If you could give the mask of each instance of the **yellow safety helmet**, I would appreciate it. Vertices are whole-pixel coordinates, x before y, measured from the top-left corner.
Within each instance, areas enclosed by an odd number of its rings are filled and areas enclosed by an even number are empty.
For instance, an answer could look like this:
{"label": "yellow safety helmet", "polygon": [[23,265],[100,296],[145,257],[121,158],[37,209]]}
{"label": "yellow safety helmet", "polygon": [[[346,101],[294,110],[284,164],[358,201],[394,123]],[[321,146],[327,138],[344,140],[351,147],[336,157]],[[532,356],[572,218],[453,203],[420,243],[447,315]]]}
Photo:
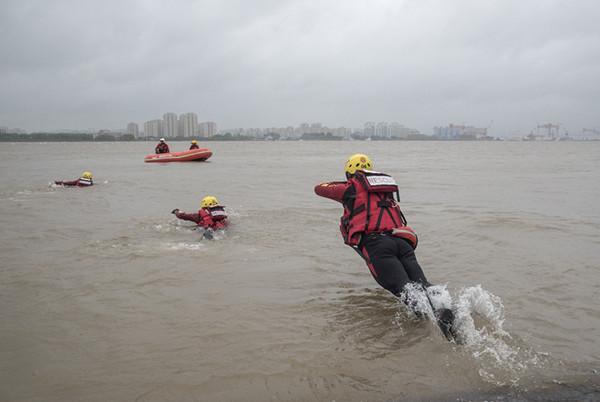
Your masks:
{"label": "yellow safety helmet", "polygon": [[193,144],[197,144],[197,141],[196,140],[192,140],[191,143]]}
{"label": "yellow safety helmet", "polygon": [[212,196],[205,196],[201,201],[201,208],[209,208],[214,207],[219,205],[219,203],[216,197]]}
{"label": "yellow safety helmet", "polygon": [[364,154],[355,154],[350,156],[346,163],[345,167],[345,171],[347,175],[351,175],[355,174],[357,170],[370,170],[373,168],[373,164],[368,156]]}
{"label": "yellow safety helmet", "polygon": [[88,171],[86,171],[82,173],[82,178],[88,179],[92,179],[93,177],[92,173]]}

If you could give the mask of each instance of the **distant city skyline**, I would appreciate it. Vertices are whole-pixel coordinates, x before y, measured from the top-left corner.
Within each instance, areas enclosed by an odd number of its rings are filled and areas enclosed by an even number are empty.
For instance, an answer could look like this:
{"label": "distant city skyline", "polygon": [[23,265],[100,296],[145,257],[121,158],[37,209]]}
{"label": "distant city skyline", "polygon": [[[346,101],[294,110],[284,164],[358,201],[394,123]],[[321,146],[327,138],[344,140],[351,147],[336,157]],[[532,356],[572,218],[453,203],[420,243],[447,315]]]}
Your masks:
{"label": "distant city skyline", "polygon": [[[510,136],[494,136],[490,134],[489,129],[493,122],[486,127],[478,127],[463,123],[449,123],[444,126],[434,126],[431,131],[423,132],[406,126],[396,121],[384,122],[367,121],[360,127],[328,126],[320,122],[307,122],[279,127],[244,127],[226,128],[219,130],[216,122],[209,121],[199,122],[197,114],[189,112],[180,115],[172,112],[163,113],[163,118],[145,121],[141,126],[134,122],[130,122],[124,128],[112,129],[79,129],[48,130],[44,132],[103,133],[128,134],[138,138],[207,138],[219,134],[230,134],[236,136],[247,136],[257,138],[264,138],[274,134],[284,139],[299,139],[305,134],[329,134],[334,136],[348,139],[355,135],[374,138],[403,139],[416,136],[429,136],[441,139],[473,138],[478,139],[495,138],[525,138],[530,140],[567,138],[578,139],[600,139],[600,129],[594,128],[584,128],[575,131],[567,129],[559,123],[551,123],[537,124],[516,135]],[[0,126],[0,134],[7,133],[27,133],[27,131],[19,128],[9,128],[5,126]]]}

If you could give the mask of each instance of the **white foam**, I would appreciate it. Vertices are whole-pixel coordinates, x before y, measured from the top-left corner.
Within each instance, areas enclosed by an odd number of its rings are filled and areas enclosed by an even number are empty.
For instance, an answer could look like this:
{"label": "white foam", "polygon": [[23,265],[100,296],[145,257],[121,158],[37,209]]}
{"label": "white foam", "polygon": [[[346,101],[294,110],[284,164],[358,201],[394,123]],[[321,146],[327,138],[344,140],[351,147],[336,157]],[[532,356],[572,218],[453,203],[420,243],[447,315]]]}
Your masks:
{"label": "white foam", "polygon": [[199,250],[203,248],[205,246],[201,243],[193,243],[180,242],[176,243],[172,243],[166,245],[169,250]]}
{"label": "white foam", "polygon": [[442,309],[452,309],[452,299],[450,293],[447,289],[447,285],[435,285],[427,288],[427,293],[432,305],[435,310]]}
{"label": "white foam", "polygon": [[454,327],[457,333],[457,338],[462,350],[467,352],[478,363],[480,376],[484,381],[499,385],[514,385],[518,383],[521,375],[524,371],[533,366],[538,366],[544,363],[543,357],[524,345],[520,345],[503,327],[505,322],[504,307],[501,298],[483,289],[481,285],[464,288],[459,291],[455,304],[446,285],[437,285],[428,287],[426,293],[421,286],[416,284],[410,284],[406,287],[401,299],[413,312],[427,316],[434,324],[436,320],[433,309],[448,308],[454,311],[455,317]]}
{"label": "white foam", "polygon": [[477,361],[480,367],[479,374],[486,381],[498,385],[517,384],[522,372],[531,366],[540,363],[537,355],[533,350],[518,345],[518,343],[503,327],[505,321],[504,308],[501,298],[483,289],[480,285],[464,288],[459,293],[455,309],[455,327],[464,349]]}
{"label": "white foam", "polygon": [[153,230],[160,233],[189,232],[194,230],[196,228],[187,224],[182,224],[178,221],[174,221],[167,224],[163,224],[159,223],[152,226]]}
{"label": "white foam", "polygon": [[430,319],[435,320],[434,312],[425,292],[423,290],[422,286],[418,284],[414,283],[409,283],[404,287],[404,291],[402,294],[401,299],[404,303],[410,307],[410,310],[418,314],[422,314],[427,315]]}

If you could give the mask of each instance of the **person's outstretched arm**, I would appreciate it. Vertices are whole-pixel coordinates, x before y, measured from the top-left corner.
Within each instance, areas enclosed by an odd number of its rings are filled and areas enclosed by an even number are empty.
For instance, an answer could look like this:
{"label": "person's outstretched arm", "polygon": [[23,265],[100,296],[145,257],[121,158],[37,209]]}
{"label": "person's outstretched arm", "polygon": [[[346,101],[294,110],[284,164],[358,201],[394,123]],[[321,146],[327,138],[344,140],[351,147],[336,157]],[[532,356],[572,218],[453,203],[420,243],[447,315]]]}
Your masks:
{"label": "person's outstretched arm", "polygon": [[317,195],[337,201],[342,203],[344,193],[350,185],[345,181],[343,182],[330,182],[322,183],[316,186],[315,186],[314,190]]}
{"label": "person's outstretched arm", "polygon": [[189,213],[182,212],[178,209],[174,209],[172,212],[176,217],[180,219],[194,222],[198,224],[201,222],[201,218],[198,213]]}
{"label": "person's outstretched arm", "polygon": [[55,184],[59,185],[70,186],[77,186],[79,182],[79,180],[75,180],[71,181],[55,181]]}

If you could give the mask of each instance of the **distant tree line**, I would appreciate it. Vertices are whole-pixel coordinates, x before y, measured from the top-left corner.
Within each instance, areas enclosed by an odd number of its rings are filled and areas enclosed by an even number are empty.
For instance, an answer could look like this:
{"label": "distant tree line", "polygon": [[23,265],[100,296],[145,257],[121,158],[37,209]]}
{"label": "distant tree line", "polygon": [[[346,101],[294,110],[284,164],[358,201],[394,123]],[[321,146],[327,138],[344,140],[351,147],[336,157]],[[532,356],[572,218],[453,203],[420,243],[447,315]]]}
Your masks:
{"label": "distant tree line", "polygon": [[343,138],[338,136],[334,136],[333,134],[329,132],[325,133],[321,132],[322,133],[304,133],[301,137],[302,140],[318,140],[335,141],[339,141],[343,140]]}
{"label": "distant tree line", "polygon": [[[130,134],[114,134],[103,132],[97,134],[83,133],[48,133],[38,132],[29,134],[7,133],[0,134],[0,142],[80,142],[84,141],[91,142],[136,141],[155,141],[159,138],[136,138]],[[489,137],[477,138],[473,135],[463,135],[459,137],[450,139],[420,134],[410,134],[405,138],[388,138],[375,136],[370,137],[357,133],[351,135],[351,139],[358,140],[387,141],[432,141],[430,140],[457,141],[495,140],[496,138]],[[282,140],[281,135],[277,133],[269,133],[261,137],[233,134],[228,132],[226,133],[217,134],[207,138],[203,137],[196,137],[200,141],[259,141]],[[331,141],[340,141],[344,139],[329,132],[324,133],[305,133],[299,138],[282,138],[286,140]],[[181,137],[167,138],[167,141],[189,141],[193,138]]]}
{"label": "distant tree line", "polygon": [[7,142],[70,142],[93,141],[101,142],[114,141],[136,141],[136,138],[130,134],[116,135],[103,133],[97,135],[86,133],[39,133],[21,134],[7,133],[5,134],[0,134],[0,141]]}

